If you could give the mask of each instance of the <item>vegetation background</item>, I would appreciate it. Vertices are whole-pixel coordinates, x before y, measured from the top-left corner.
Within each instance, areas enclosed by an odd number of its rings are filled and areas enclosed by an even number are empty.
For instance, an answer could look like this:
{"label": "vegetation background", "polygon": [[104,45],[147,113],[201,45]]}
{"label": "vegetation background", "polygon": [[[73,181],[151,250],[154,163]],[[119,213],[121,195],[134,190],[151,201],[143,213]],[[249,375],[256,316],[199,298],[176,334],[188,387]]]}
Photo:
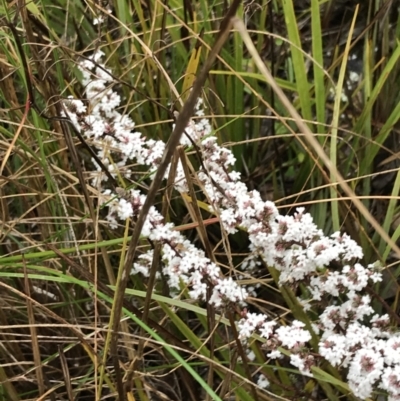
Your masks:
{"label": "vegetation background", "polygon": [[[251,344],[252,358],[248,359],[236,341],[231,323],[241,317],[233,311],[222,316],[207,305],[190,302],[184,288],[179,299],[171,297],[162,282],[157,284],[150,302],[146,302],[147,281],[138,275],[130,278],[118,355],[110,353],[105,339],[113,317],[111,311],[116,276],[131,234],[122,229],[110,230],[98,205],[99,192],[90,185],[91,155],[71,130],[66,129],[60,118],[60,102],[68,96],[84,97],[77,64],[100,48],[105,54],[105,64],[119,81],[115,88],[124,99],[121,112],[130,115],[145,137],[168,141],[173,122],[171,111],[181,107],[175,93],[185,100],[200,68],[208,54],[229,5],[226,0],[117,0],[113,1],[43,0],[3,2],[0,10],[0,400],[78,400],[116,399],[117,380],[122,374],[128,400],[354,400],[340,372],[326,365],[318,378],[303,377],[287,363],[267,360],[258,341]],[[258,189],[265,199],[273,200],[284,215],[303,205],[327,235],[337,230],[346,231],[363,247],[366,264],[378,261],[387,266],[385,282],[374,289],[377,312],[389,307],[396,315],[399,311],[398,258],[385,239],[353,205],[357,196],[395,243],[400,235],[399,191],[400,45],[400,3],[396,0],[310,0],[243,1],[236,14],[244,21],[257,51],[330,160],[352,189],[354,198],[343,193],[336,179],[324,164],[256,66],[240,32],[233,31],[212,68],[203,91],[205,110],[222,144],[231,147],[237,159],[235,166],[250,189]],[[242,284],[257,287],[257,297],[249,300],[251,310],[264,312],[283,323],[303,315],[290,296],[291,288],[278,288],[276,272],[262,265],[254,275],[241,273],[239,266],[248,249],[247,233],[240,232],[230,237],[230,255],[222,245],[220,228],[216,224],[208,226],[208,239],[223,271],[241,279]],[[161,190],[156,204],[159,209],[168,205],[168,216],[192,241],[199,243],[196,227],[182,197],[176,192],[168,204]],[[149,184],[144,167],[132,166],[143,189]],[[258,374],[265,375],[271,383],[267,391],[256,385]],[[232,273],[225,268],[230,257],[238,267]],[[199,163],[194,152],[187,154],[195,167]],[[152,245],[144,240],[140,246],[145,249]],[[385,400],[385,394],[376,394],[376,400]],[[198,190],[198,204],[205,199]],[[213,217],[204,212],[205,223]],[[73,148],[80,162],[75,162]]]}

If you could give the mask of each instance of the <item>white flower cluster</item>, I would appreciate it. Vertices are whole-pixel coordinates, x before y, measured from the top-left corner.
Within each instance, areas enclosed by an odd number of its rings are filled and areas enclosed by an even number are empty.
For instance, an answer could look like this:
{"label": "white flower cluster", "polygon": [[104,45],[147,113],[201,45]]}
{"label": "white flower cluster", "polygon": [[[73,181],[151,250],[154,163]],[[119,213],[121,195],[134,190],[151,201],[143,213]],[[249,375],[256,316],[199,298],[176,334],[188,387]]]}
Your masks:
{"label": "white flower cluster", "polygon": [[[324,358],[333,365],[346,369],[349,386],[356,396],[363,398],[369,397],[374,389],[381,388],[389,393],[389,400],[400,400],[400,337],[389,329],[389,317],[373,315],[370,297],[362,294],[368,283],[381,281],[381,276],[372,265],[365,267],[356,261],[363,257],[362,250],[349,236],[336,233],[327,238],[314,224],[311,216],[299,207],[293,216],[281,216],[273,203],[263,201],[258,191],[248,191],[246,185],[240,181],[240,174],[230,169],[235,160],[231,151],[218,145],[217,138],[213,136],[208,120],[203,118],[198,122],[190,122],[180,143],[189,147],[195,142],[201,154],[203,163],[198,173],[212,210],[218,215],[225,230],[233,234],[240,226],[248,232],[253,256],[258,253],[268,266],[274,266],[280,273],[280,285],[302,283],[310,298],[301,302],[319,312],[319,318],[314,323],[314,331],[320,333],[319,356],[312,355],[307,346],[312,336],[303,322],[295,321],[289,326],[279,326],[263,314],[245,312],[238,325],[240,337],[245,341],[255,332],[265,339],[269,358],[283,358],[279,346],[291,351],[290,362],[306,375],[310,375],[319,358]],[[164,150],[163,142],[147,140],[134,130],[134,124],[129,117],[121,115],[116,109],[120,103],[120,97],[111,89],[112,80],[105,70],[97,67],[89,60],[81,64],[90,113],[81,101],[70,99],[66,104],[67,114],[82,133],[93,141],[99,156],[115,177],[117,169],[121,169],[126,177],[132,173],[123,169],[128,160],[156,169]],[[231,278],[223,278],[218,266],[207,258],[202,250],[198,249],[175,230],[171,223],[164,223],[162,216],[152,207],[141,235],[162,244],[163,271],[171,287],[179,288],[180,283],[188,284],[192,298],[205,300],[208,289],[212,289],[210,302],[218,307],[230,302],[244,302],[248,293]],[[106,189],[103,194],[111,200],[107,204],[109,212],[108,218],[113,228],[121,220],[137,216],[146,197],[137,190],[131,190],[122,198]],[[139,257],[133,267],[133,273],[148,274],[153,257],[152,250]],[[183,193],[187,189],[182,167],[178,166],[175,188]],[[197,115],[202,116],[201,103],[198,103]],[[98,62],[102,54],[96,54],[92,60]],[[104,177],[94,183],[101,184]],[[322,311],[317,308],[325,305]]]}
{"label": "white flower cluster", "polygon": [[[120,114],[117,109],[121,102],[120,96],[112,89],[113,79],[104,66],[96,66],[104,54],[100,50],[92,58],[96,65],[89,58],[80,63],[79,68],[83,75],[82,83],[85,87],[85,94],[88,103],[88,107],[80,100],[71,97],[64,104],[66,113],[76,127],[93,145],[97,150],[97,154],[101,161],[106,166],[113,177],[122,172],[127,179],[131,176],[131,170],[124,168],[129,160],[135,160],[138,164],[150,167],[150,173],[155,171],[164,152],[165,144],[161,141],[147,140],[139,133],[134,131],[135,124],[129,116]],[[108,181],[107,175],[101,174],[101,167],[93,160],[98,173],[92,183],[96,187],[101,183],[97,180]]]}
{"label": "white flower cluster", "polygon": [[[104,54],[98,51],[92,59],[95,63],[90,60],[83,61],[79,67],[83,74],[83,81],[89,108],[84,105],[82,101],[71,98],[65,103],[66,113],[77,129],[90,139],[97,150],[97,155],[115,178],[117,174],[116,169],[122,170],[128,161],[135,161],[139,164],[149,166],[155,172],[166,145],[161,141],[147,140],[139,133],[134,131],[134,123],[129,117],[121,115],[116,109],[120,104],[121,98],[112,88],[112,78],[104,67],[95,66]],[[152,206],[140,235],[151,240],[161,242],[164,266],[163,272],[168,279],[170,287],[178,289],[181,282],[190,286],[190,297],[206,300],[207,288],[212,287],[211,297],[208,301],[218,307],[228,302],[241,303],[248,297],[247,292],[232,279],[223,277],[218,266],[206,257],[204,251],[198,249],[175,230],[172,223],[164,224],[160,213]],[[102,194],[103,203],[108,207],[108,218],[111,228],[117,228],[118,222],[138,216],[146,197],[137,190],[129,190],[122,198],[106,188]],[[188,135],[197,142],[212,131],[208,120],[202,119],[197,123],[191,122],[187,128],[181,142],[184,145],[191,145]],[[141,273],[147,276],[152,260],[152,249],[141,255],[133,267],[132,273]],[[182,166],[178,165],[175,187],[181,191],[186,191],[186,183]],[[107,177],[100,174],[93,180],[93,185],[100,185],[102,181],[107,181]],[[131,171],[126,169],[123,176],[130,177]],[[200,101],[197,114],[201,116]],[[97,165],[97,171],[101,173],[101,168]],[[115,163],[116,157],[120,160]]]}
{"label": "white flower cluster", "polygon": [[[373,324],[371,328],[355,320],[346,327],[341,333],[328,330],[322,336],[319,347],[320,355],[330,362],[334,366],[340,366],[348,369],[347,379],[350,387],[355,395],[363,399],[370,397],[374,385],[390,393],[389,400],[400,400],[400,337],[398,333],[392,333],[388,330],[389,322],[388,316],[380,316],[374,315],[369,321]],[[337,320],[341,311],[330,310],[325,314],[330,316],[329,322]],[[349,308],[343,313],[349,313]]]}
{"label": "white flower cluster", "polygon": [[[208,259],[203,251],[197,248],[181,234],[175,230],[173,223],[164,223],[162,215],[153,206],[150,210],[142,230],[142,236],[161,243],[164,266],[163,273],[168,279],[169,286],[178,289],[181,282],[190,286],[189,295],[195,299],[206,300],[207,288],[212,287],[212,292],[209,302],[219,307],[228,302],[241,303],[247,296],[247,292],[231,279],[222,277],[219,267]],[[127,194],[128,201],[114,197],[108,204],[109,212],[108,218],[114,223],[118,219],[123,220],[137,216],[145,200],[145,196],[137,190],[130,190]],[[152,261],[153,251],[151,250],[140,256],[133,267],[133,274],[140,272],[148,277]],[[110,190],[104,193],[109,194]]]}

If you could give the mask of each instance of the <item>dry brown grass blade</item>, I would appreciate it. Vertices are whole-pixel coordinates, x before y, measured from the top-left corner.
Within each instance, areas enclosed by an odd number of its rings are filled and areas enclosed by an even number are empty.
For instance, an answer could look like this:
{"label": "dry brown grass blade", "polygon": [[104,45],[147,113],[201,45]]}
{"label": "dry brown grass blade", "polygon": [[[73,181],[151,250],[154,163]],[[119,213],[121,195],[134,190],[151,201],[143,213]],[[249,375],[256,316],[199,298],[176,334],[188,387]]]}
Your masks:
{"label": "dry brown grass blade", "polygon": [[3,155],[3,160],[0,167],[0,177],[2,174],[5,166],[8,160],[8,159],[14,148],[14,146],[24,125],[26,119],[30,109],[30,102],[29,95],[27,101],[26,99],[25,111],[23,115],[23,117],[15,134],[4,156]]}
{"label": "dry brown grass blade", "polygon": [[17,392],[15,388],[11,382],[10,381],[5,372],[3,367],[0,364],[0,381],[2,386],[4,386],[4,389],[7,395],[10,399],[12,401],[19,401],[19,397]]}
{"label": "dry brown grass blade", "polygon": [[[186,204],[190,214],[193,220],[198,223],[197,231],[204,247],[205,248],[207,257],[214,262],[216,262],[210,242],[203,221],[199,207],[198,207],[196,194],[194,188],[193,181],[188,164],[189,163],[183,147],[179,146],[177,150],[182,164],[186,180],[189,190],[189,194],[191,198],[190,203],[183,198]],[[214,306],[208,302],[211,296],[210,285],[207,294],[207,316],[209,340],[208,345],[210,352],[210,359],[214,359],[215,338],[212,334],[216,327]],[[213,364],[209,364],[207,383],[211,389],[213,387],[214,373]],[[207,393],[206,400],[207,401],[211,398]]]}
{"label": "dry brown grass blade", "polygon": [[[83,279],[92,285],[96,285],[99,290],[106,295],[112,298],[114,294],[112,290],[104,283],[100,281],[96,282],[93,274],[89,271],[64,254],[55,247],[50,244],[47,244],[47,247],[68,264],[69,267],[71,267],[78,277]],[[183,349],[187,350],[187,346],[176,337],[174,336],[156,322],[150,319],[149,320],[149,326],[156,330],[167,338],[168,342],[182,348]],[[137,316],[142,319],[142,312],[134,306],[129,301],[124,299],[123,306],[133,314]]]}
{"label": "dry brown grass blade", "polygon": [[[93,363],[95,362],[95,352],[92,347],[82,334],[82,332],[73,325],[39,302],[33,299],[17,289],[9,285],[4,282],[0,281],[0,288],[14,294],[18,297],[25,300],[29,300],[33,308],[39,310],[46,316],[54,320],[65,327],[65,328],[73,333]],[[7,382],[7,378],[3,379],[1,376],[0,380],[4,386],[12,383]],[[17,393],[15,398],[13,398],[13,401],[19,399]],[[112,386],[112,383],[109,383],[109,386]],[[10,389],[11,393],[12,393],[13,389]],[[41,398],[45,397],[46,393]],[[0,375],[2,372],[0,368]],[[50,389],[47,393],[48,393],[52,390]]]}
{"label": "dry brown grass blade", "polygon": [[30,288],[30,284],[27,272],[26,264],[23,258],[24,274],[24,281],[26,296],[27,313],[29,324],[29,328],[31,337],[33,357],[38,385],[39,395],[42,396],[46,392],[45,386],[42,365],[41,360],[41,356],[39,344],[35,322],[35,316],[32,301]]}
{"label": "dry brown grass blade", "polygon": [[[177,152],[175,152],[172,159],[162,206],[162,214],[165,220],[166,219],[171,198],[176,175],[176,170],[178,165],[179,159]],[[157,264],[159,263],[161,256],[161,243],[155,243],[153,254],[153,259],[151,271],[147,284],[149,288],[153,288],[155,283],[157,268]],[[146,324],[148,324],[149,311],[151,303],[152,296],[152,291],[147,291],[143,309],[142,321]],[[138,345],[138,350],[137,352],[138,358],[136,362],[133,366],[132,373],[137,368],[137,364],[143,357],[143,352],[145,340],[144,339],[144,329],[141,327],[140,336],[141,338]]]}
{"label": "dry brown grass blade", "polygon": [[[58,117],[46,117],[37,107],[35,103],[32,81],[32,76],[17,32],[13,23],[6,24],[12,32],[17,46],[19,50],[25,76],[27,86],[28,96],[24,118],[16,134],[18,134],[31,107],[35,108],[38,113],[49,120],[53,120],[57,132],[62,132],[62,137],[67,145],[70,154],[89,210],[93,223],[94,231],[97,241],[102,241],[101,233],[98,229],[97,219],[92,201],[89,195],[88,187],[84,178],[81,165],[71,133],[70,128],[74,131],[82,143],[89,151],[101,167],[103,163],[88,145],[79,132],[68,119],[59,117],[63,111],[61,102],[56,101],[50,108],[50,112],[55,114]],[[41,59],[38,55],[35,58],[37,68],[46,79],[42,79],[40,88],[47,99],[59,99],[59,94],[46,73]],[[25,5],[24,0],[19,0],[20,12],[21,18],[26,31],[27,37],[30,38],[30,47],[33,54],[38,54],[39,50],[38,45],[35,41]],[[102,248],[101,251],[110,284],[115,284],[115,279],[110,261],[106,250]],[[111,183],[114,180],[106,168],[103,169],[107,176],[111,179]],[[12,149],[14,143],[18,135],[16,135],[9,149]],[[0,175],[5,162],[4,160],[0,171]],[[70,123],[69,127],[66,122]]]}
{"label": "dry brown grass blade", "polygon": [[[128,250],[124,266],[117,280],[117,285],[112,313],[113,322],[112,327],[111,354],[118,355],[118,335],[124,297],[129,277],[129,272],[131,270],[140,236],[146,217],[152,205],[163,180],[165,172],[178,145],[181,137],[193,113],[198,97],[207,78],[208,73],[227,38],[229,34],[231,26],[231,20],[235,15],[241,0],[234,0],[223,21],[217,38],[213,47],[208,57],[195,82],[191,93],[176,121],[176,125],[166,146],[163,157],[148,193],[144,204],[138,217]],[[119,365],[116,361],[114,366],[116,373],[118,393],[120,401],[125,399]],[[154,291],[150,287],[148,291]]]}
{"label": "dry brown grass blade", "polygon": [[299,129],[304,135],[306,140],[317,155],[323,162],[331,174],[337,178],[337,183],[349,197],[359,211],[371,225],[379,234],[391,247],[400,258],[400,249],[389,236],[356,195],[330,160],[320,144],[285,94],[276,82],[271,73],[259,55],[251,39],[243,22],[239,19],[235,17],[234,22],[235,27],[241,35],[244,42],[255,63],[260,71],[264,76],[275,92],[280,100],[296,123]]}
{"label": "dry brown grass blade", "polygon": [[59,351],[60,360],[64,379],[65,386],[68,398],[69,401],[74,401],[73,393],[72,389],[71,380],[69,372],[69,369],[67,360],[63,351],[63,348],[59,345],[58,349]]}
{"label": "dry brown grass blade", "polygon": [[188,163],[189,163],[185,152],[183,147],[179,145],[178,151],[185,175],[186,181],[189,189],[190,201],[186,197],[182,197],[187,207],[192,219],[196,224],[195,225],[201,241],[206,251],[207,257],[211,260],[215,262],[215,257],[214,257],[212,248],[208,238],[203,219],[201,215],[200,208],[198,207],[196,194],[194,189],[193,180]]}
{"label": "dry brown grass blade", "polygon": [[[130,393],[130,383],[134,378],[135,372],[143,359],[143,352],[146,340],[143,327],[142,329],[141,327],[139,337],[140,337],[137,348],[136,357],[132,362],[124,383],[128,396]],[[178,159],[175,152],[171,165],[162,206],[162,214],[165,220],[167,215],[173,188],[173,183],[175,182],[176,170],[178,163]],[[161,255],[161,243],[155,243],[153,253],[153,259],[151,273],[148,279],[147,284],[149,288],[153,288],[156,278],[157,266],[159,263]],[[149,324],[149,314],[152,298],[152,293],[148,291],[145,298],[143,308],[142,320],[145,324]]]}

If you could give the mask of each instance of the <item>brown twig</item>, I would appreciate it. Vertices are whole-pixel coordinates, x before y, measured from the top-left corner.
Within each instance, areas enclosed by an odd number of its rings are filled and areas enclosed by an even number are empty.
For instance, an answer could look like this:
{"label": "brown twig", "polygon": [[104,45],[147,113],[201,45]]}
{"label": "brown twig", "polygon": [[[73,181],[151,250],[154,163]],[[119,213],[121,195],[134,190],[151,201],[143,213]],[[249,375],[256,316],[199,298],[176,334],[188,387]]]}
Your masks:
{"label": "brown twig", "polygon": [[[198,97],[207,78],[208,73],[228,36],[231,28],[231,20],[235,15],[241,0],[234,0],[231,6],[222,22],[218,36],[212,49],[204,65],[196,79],[191,93],[177,119],[175,128],[166,146],[164,154],[146,198],[145,202],[139,214],[128,250],[124,266],[118,281],[114,299],[113,312],[113,318],[111,348],[111,354],[118,355],[118,335],[125,290],[127,286],[130,271],[132,267],[142,229],[149,211],[154,202],[154,200],[164,178],[165,172],[169,165],[174,152],[179,143],[181,137],[193,113]],[[120,378],[117,387],[120,401],[124,401],[125,397],[122,381]],[[114,364],[117,379],[122,376],[117,373],[120,369],[117,359]],[[153,288],[148,287],[148,291],[153,291]]]}

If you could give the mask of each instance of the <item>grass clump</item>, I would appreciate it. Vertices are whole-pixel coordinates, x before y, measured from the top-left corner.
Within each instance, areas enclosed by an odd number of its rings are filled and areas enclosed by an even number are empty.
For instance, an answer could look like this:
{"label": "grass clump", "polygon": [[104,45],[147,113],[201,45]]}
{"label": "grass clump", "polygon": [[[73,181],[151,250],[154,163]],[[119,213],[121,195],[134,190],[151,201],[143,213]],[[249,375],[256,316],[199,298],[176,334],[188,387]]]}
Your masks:
{"label": "grass clump", "polygon": [[1,4],[0,158],[0,274],[1,298],[0,399],[11,400],[272,400],[395,400],[400,398],[398,343],[398,204],[397,132],[399,116],[399,36],[398,13],[393,2],[365,2],[361,4],[312,0],[299,6],[298,2],[200,2],[118,1],[114,3],[42,2]]}

